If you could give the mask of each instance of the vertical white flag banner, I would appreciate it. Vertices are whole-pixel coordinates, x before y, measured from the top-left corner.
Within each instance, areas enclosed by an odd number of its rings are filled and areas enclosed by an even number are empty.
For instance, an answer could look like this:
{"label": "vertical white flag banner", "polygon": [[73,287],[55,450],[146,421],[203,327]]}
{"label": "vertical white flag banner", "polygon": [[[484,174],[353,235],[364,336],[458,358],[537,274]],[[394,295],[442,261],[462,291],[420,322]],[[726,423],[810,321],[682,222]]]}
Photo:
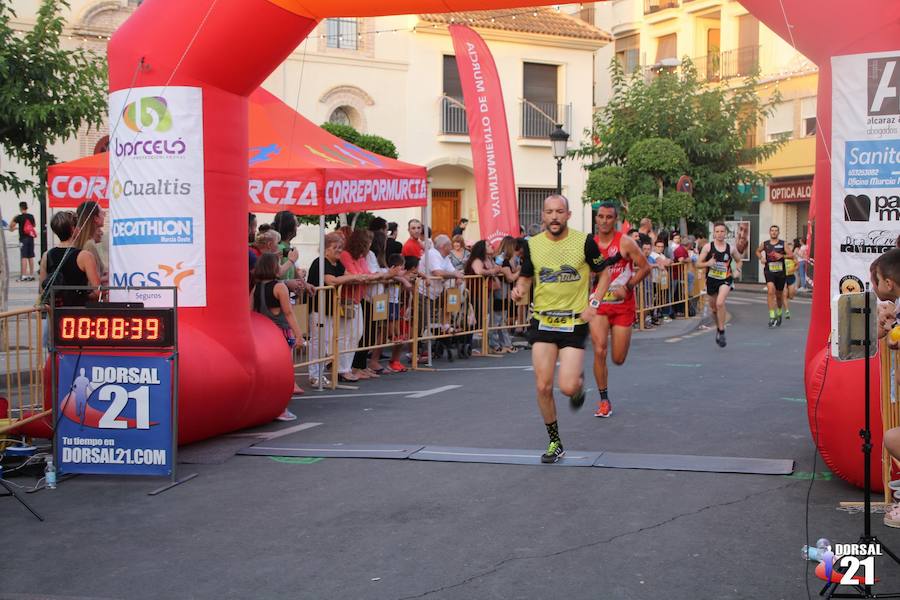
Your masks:
{"label": "vertical white flag banner", "polygon": [[171,305],[171,295],[151,288],[163,286],[178,287],[178,305],[186,307],[206,307],[205,232],[202,89],[193,87],[143,87],[117,91],[110,95],[110,118],[113,123],[119,122],[110,140],[110,285],[137,288],[127,298],[144,302],[148,306]]}
{"label": "vertical white flag banner", "polygon": [[841,294],[861,291],[869,278],[869,265],[877,256],[893,247],[900,230],[900,50],[895,51],[832,57],[833,74],[831,199],[832,203],[831,262],[830,286],[832,298],[832,354],[837,357],[837,298]]}

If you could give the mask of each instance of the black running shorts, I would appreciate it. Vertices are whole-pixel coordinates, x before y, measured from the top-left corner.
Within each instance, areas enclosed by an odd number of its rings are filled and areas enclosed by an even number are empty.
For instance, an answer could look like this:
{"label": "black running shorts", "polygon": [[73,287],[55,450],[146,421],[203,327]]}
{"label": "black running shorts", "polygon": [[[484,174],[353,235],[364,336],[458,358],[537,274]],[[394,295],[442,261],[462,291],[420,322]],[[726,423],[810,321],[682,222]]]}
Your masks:
{"label": "black running shorts", "polygon": [[568,347],[584,349],[588,333],[588,325],[585,323],[575,326],[573,332],[563,332],[543,331],[538,328],[539,324],[536,319],[531,319],[530,325],[527,334],[528,340],[530,344],[541,343],[548,343],[556,345],[560,349]]}
{"label": "black running shorts", "polygon": [[772,273],[767,270],[765,272],[765,279],[767,283],[773,283],[777,291],[783,291],[785,287],[786,279],[786,275],[782,272],[778,272]]}
{"label": "black running shorts", "polygon": [[729,277],[725,279],[719,279],[708,277],[706,280],[707,297],[714,298],[718,296],[719,288],[723,286],[726,286],[733,289],[733,278]]}
{"label": "black running shorts", "polygon": [[35,257],[34,242],[34,238],[30,237],[21,238],[20,245],[21,259],[33,258]]}

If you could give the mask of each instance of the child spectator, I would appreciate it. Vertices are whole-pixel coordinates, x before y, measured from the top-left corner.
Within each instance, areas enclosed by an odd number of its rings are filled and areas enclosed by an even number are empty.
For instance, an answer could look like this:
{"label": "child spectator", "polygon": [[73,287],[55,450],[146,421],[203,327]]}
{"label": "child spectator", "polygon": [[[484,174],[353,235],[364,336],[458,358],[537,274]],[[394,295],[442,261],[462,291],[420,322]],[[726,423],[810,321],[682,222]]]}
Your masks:
{"label": "child spectator", "polygon": [[[870,273],[873,290],[880,301],[894,303],[894,324],[885,323],[879,337],[886,335],[897,321],[898,316],[900,316],[900,248],[894,248],[878,257],[870,266]],[[894,461],[900,461],[900,428],[893,428],[885,432],[883,442],[885,448]],[[889,527],[900,528],[900,504],[894,504],[884,517],[884,524]],[[896,348],[897,344],[891,344]]]}

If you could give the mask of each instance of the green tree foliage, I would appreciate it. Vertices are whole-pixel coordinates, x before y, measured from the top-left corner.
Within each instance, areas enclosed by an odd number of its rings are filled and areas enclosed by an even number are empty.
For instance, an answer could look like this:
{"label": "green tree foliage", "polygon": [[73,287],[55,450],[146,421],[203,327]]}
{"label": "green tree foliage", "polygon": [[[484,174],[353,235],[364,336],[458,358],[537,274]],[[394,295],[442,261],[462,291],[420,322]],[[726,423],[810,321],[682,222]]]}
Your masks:
{"label": "green tree foliage", "polygon": [[750,197],[750,188],[764,184],[767,176],[751,169],[752,165],[772,156],[784,141],[779,141],[746,147],[746,142],[780,99],[777,94],[768,102],[762,102],[756,93],[757,76],[714,84],[699,80],[694,64],[686,57],[676,71],[662,71],[651,78],[645,78],[641,72],[628,77],[616,60],[612,61],[611,70],[614,93],[608,104],[595,115],[593,127],[574,155],[587,159],[591,171],[613,166],[625,168],[627,183],[624,202],[627,207],[630,220],[635,220],[638,212],[654,210],[645,196],[655,194],[657,203],[678,198],[665,190],[673,187],[679,176],[690,175],[694,182],[693,203],[682,198],[676,201],[683,214],[675,214],[675,207],[658,208],[657,218],[670,224],[682,217],[691,217],[694,223],[704,224],[721,218],[745,207]]}
{"label": "green tree foliage", "polygon": [[34,27],[29,31],[20,34],[10,26],[15,14],[7,1],[0,0],[0,144],[10,156],[28,168],[35,179],[24,179],[9,171],[0,173],[0,190],[11,191],[19,195],[29,192],[38,194],[42,200],[48,166],[58,161],[48,150],[51,145],[74,136],[82,126],[97,128],[103,124],[107,111],[107,84],[105,60],[94,53],[83,49],[68,50],[61,48],[60,40],[65,22],[61,14],[63,8],[68,8],[67,0],[42,0]]}
{"label": "green tree foliage", "polygon": [[592,169],[589,173],[583,199],[585,203],[608,201],[613,200],[621,207],[626,197],[626,193],[628,185],[628,176],[626,170],[619,166],[605,166]]}

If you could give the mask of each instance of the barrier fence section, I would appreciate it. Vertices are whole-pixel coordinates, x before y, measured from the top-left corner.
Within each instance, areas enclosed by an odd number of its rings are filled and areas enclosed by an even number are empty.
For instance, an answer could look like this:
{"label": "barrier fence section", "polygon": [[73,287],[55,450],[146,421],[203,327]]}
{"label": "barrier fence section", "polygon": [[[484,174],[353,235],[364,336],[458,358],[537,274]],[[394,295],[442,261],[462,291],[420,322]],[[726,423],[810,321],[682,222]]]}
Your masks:
{"label": "barrier fence section", "polygon": [[705,269],[697,269],[687,264],[674,264],[664,267],[654,267],[649,275],[639,283],[635,290],[639,326],[642,330],[648,328],[648,321],[654,322],[663,317],[689,317],[700,313],[706,300],[705,293]]}
{"label": "barrier fence section", "polygon": [[338,362],[334,360],[336,354],[336,339],[335,332],[337,325],[334,315],[338,314],[337,303],[337,289],[332,286],[321,286],[313,289],[311,293],[302,295],[293,306],[294,315],[305,338],[303,344],[299,339],[294,348],[293,354],[295,374],[300,369],[305,369],[312,387],[334,387],[337,377]]}
{"label": "barrier fence section", "polygon": [[0,368],[4,369],[0,377],[0,436],[30,421],[45,417],[53,411],[44,411],[43,369],[47,358],[46,347],[42,340],[45,325],[44,318],[48,311],[44,308],[36,307],[0,313]]}
{"label": "barrier fence section", "polygon": [[[900,386],[897,381],[896,373],[900,372],[900,352],[889,349],[886,338],[880,342],[881,368],[881,411],[883,432],[900,426]],[[884,502],[889,504],[894,502],[892,496],[893,490],[888,485],[892,478],[892,471],[900,469],[900,464],[889,455],[886,449],[882,446],[882,474],[884,490]]]}

